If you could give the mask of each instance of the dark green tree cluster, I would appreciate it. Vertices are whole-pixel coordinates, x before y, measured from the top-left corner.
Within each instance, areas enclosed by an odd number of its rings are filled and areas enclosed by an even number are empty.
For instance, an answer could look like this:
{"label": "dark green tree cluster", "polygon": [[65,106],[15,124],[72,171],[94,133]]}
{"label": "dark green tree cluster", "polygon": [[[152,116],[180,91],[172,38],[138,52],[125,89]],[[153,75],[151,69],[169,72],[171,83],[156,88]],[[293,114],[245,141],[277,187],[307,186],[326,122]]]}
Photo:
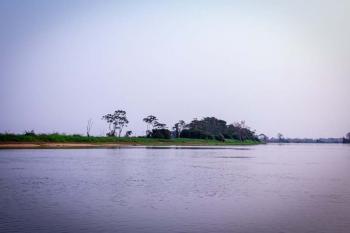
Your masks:
{"label": "dark green tree cluster", "polygon": [[218,119],[214,117],[206,117],[200,120],[195,119],[190,123],[186,125],[186,128],[181,131],[180,136],[184,138],[212,139],[223,141],[226,139],[234,139],[243,141],[246,140],[258,140],[257,136],[256,136],[254,131],[250,130],[250,128],[246,126],[244,121],[232,124],[227,125],[226,121]]}
{"label": "dark green tree cluster", "polygon": [[[172,132],[167,128],[166,124],[160,123],[156,117],[152,115],[149,115],[142,120],[147,124],[146,137],[165,139],[169,139],[172,137],[178,138],[211,139],[215,139],[221,141],[225,141],[225,139],[234,139],[242,141],[249,140],[259,141],[258,137],[254,134],[256,133],[246,126],[244,121],[239,122],[227,125],[226,121],[212,117],[206,117],[200,120],[196,119],[193,120],[188,124],[181,120],[175,124]],[[106,136],[120,136],[124,127],[126,127],[129,122],[126,116],[126,112],[122,110],[118,110],[111,114],[107,114],[102,117],[109,125],[109,131]],[[133,131],[127,131],[124,137],[130,137]]]}
{"label": "dark green tree cluster", "polygon": [[169,139],[171,138],[171,134],[170,130],[167,129],[166,124],[160,123],[156,117],[152,115],[150,115],[146,117],[142,120],[147,124],[147,127],[146,136],[152,138]]}

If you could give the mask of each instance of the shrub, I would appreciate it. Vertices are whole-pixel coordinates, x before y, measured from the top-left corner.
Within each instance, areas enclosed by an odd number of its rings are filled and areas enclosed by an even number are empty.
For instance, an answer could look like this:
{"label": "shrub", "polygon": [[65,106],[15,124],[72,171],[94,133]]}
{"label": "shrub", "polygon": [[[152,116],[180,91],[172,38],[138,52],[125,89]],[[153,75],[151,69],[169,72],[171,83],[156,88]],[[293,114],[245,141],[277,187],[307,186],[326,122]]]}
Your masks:
{"label": "shrub", "polygon": [[166,129],[153,129],[149,135],[147,136],[153,138],[165,139],[169,139],[171,138],[171,134],[170,130]]}
{"label": "shrub", "polygon": [[28,136],[36,136],[35,132],[33,131],[35,130],[30,130],[32,131],[25,131],[25,134],[23,135]]}
{"label": "shrub", "polygon": [[216,140],[224,142],[225,141],[225,137],[221,134],[217,135],[215,137]]}
{"label": "shrub", "polygon": [[181,131],[180,136],[184,138],[188,138],[205,139],[214,139],[213,135],[211,135],[208,133],[201,130],[191,129],[185,129]]}

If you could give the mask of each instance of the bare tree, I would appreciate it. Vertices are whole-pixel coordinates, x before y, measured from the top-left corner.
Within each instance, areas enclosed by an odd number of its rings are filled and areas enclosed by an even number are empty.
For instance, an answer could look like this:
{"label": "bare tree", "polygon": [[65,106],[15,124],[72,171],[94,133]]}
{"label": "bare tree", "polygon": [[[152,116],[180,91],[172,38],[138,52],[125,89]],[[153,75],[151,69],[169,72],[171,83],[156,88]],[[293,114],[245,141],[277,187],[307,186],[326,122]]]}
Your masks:
{"label": "bare tree", "polygon": [[87,137],[90,137],[90,133],[93,125],[93,120],[90,118],[87,123],[86,131]]}

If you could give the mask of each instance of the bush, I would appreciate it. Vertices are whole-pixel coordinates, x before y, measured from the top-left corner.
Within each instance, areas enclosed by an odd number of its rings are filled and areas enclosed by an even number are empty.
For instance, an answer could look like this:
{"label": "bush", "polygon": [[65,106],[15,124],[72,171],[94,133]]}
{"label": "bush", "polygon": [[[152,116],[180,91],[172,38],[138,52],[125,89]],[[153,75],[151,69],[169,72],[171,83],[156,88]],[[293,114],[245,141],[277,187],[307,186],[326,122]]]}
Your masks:
{"label": "bush", "polygon": [[153,129],[148,135],[148,137],[154,138],[165,139],[170,139],[171,137],[171,132],[167,129]]}
{"label": "bush", "polygon": [[35,132],[33,131],[35,130],[30,130],[32,131],[25,131],[25,134],[23,135],[28,136],[36,136]]}
{"label": "bush", "polygon": [[224,142],[225,141],[225,137],[221,134],[217,135],[215,137],[216,140]]}
{"label": "bush", "polygon": [[214,139],[213,135],[211,135],[206,132],[200,130],[190,129],[185,129],[181,131],[180,136],[180,137],[184,138],[188,138],[203,139]]}
{"label": "bush", "polygon": [[112,132],[107,132],[106,135],[108,137],[114,137],[115,135],[115,131],[110,131]]}

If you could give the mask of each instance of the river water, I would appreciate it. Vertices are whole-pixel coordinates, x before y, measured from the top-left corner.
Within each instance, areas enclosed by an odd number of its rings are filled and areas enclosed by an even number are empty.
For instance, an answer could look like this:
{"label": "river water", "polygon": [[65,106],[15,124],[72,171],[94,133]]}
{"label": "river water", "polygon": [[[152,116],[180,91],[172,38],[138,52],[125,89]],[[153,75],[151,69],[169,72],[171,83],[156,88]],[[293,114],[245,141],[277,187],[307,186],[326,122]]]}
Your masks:
{"label": "river water", "polygon": [[350,146],[338,144],[302,144],[270,145],[207,149],[181,148],[84,149],[0,150],[0,232],[24,232],[28,233],[55,232],[148,232],[152,233],[177,232],[187,232],[280,233],[284,232],[311,233],[350,233]]}

